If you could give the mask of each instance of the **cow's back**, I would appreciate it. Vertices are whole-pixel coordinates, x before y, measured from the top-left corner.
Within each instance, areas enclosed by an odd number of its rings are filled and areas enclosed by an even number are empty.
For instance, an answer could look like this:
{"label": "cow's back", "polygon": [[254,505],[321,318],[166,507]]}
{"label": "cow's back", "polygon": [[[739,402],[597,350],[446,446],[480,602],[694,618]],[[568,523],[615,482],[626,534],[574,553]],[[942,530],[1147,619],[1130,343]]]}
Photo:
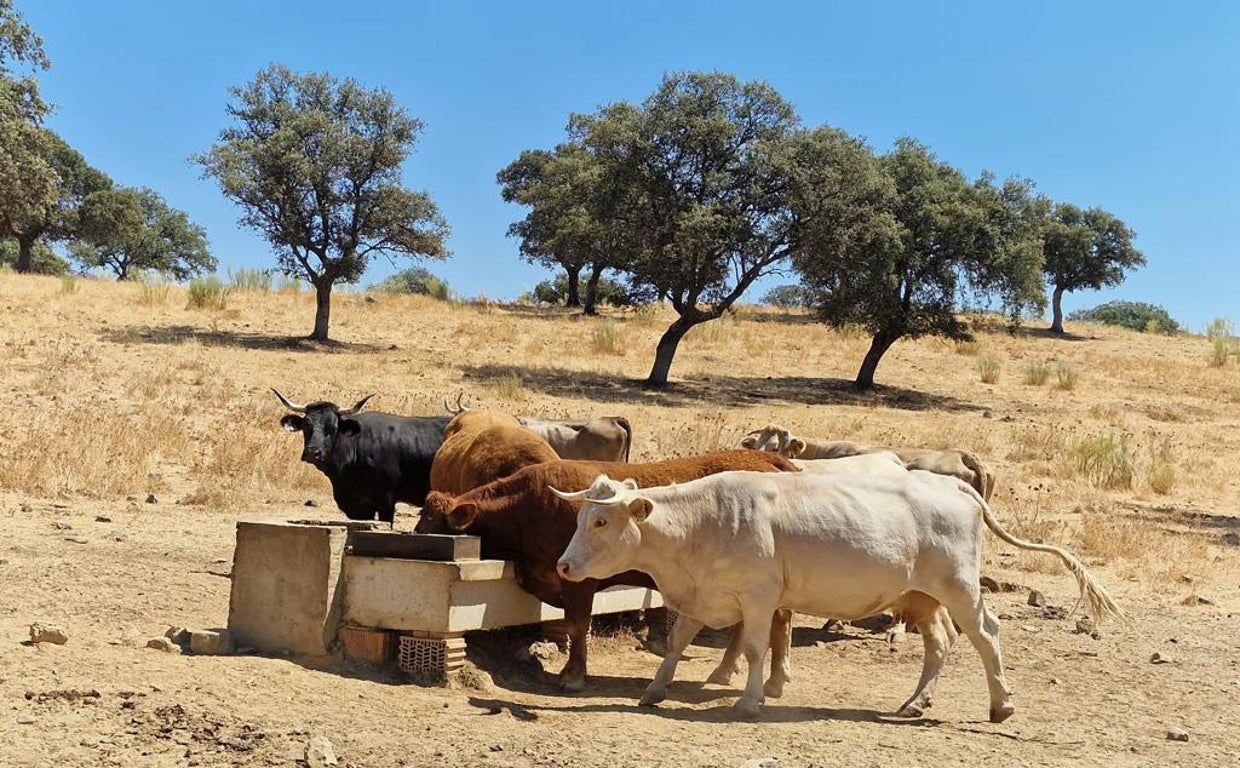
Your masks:
{"label": "cow's back", "polygon": [[361,513],[385,506],[389,499],[421,506],[430,487],[430,472],[433,459],[443,440],[443,430],[449,421],[448,417],[407,417],[379,412],[362,412],[353,416],[361,428],[354,434],[338,437],[333,449],[332,466],[327,472],[337,504],[347,512]]}
{"label": "cow's back", "polygon": [[517,423],[516,418],[498,413],[495,418],[477,419],[462,424],[462,416],[478,413],[472,411],[455,418],[447,429],[448,435],[435,456],[430,475],[431,489],[457,495],[507,476],[518,470],[531,465],[554,460],[558,457],[545,440]]}

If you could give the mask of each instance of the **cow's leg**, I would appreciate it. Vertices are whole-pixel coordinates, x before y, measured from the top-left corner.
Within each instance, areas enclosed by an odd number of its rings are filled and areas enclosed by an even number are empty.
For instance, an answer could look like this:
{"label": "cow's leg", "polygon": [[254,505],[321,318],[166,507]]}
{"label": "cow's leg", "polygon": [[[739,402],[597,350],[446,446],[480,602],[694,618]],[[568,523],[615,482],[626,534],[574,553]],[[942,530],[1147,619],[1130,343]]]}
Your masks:
{"label": "cow's leg", "polygon": [[764,701],[762,680],[776,605],[764,602],[759,605],[742,605],[743,625],[741,633],[742,649],[746,659],[748,670],[747,681],[743,694],[734,705],[734,710],[740,717],[751,718],[758,716],[760,704]]}
{"label": "cow's leg", "polygon": [[946,610],[941,607],[931,613],[918,617],[915,623],[923,639],[924,650],[923,669],[917,687],[912,695],[897,712],[897,716],[906,717],[922,717],[924,713],[932,704],[933,689],[957,636],[951,619]]}
{"label": "cow's leg", "polygon": [[769,640],[771,651],[771,669],[770,676],[764,686],[764,694],[771,698],[778,698],[782,696],[783,685],[791,681],[790,655],[793,612],[789,609],[778,609],[773,614]]}
{"label": "cow's leg", "polygon": [[560,674],[560,688],[566,691],[579,691],[584,688],[587,665],[587,648],[588,636],[591,624],[593,599],[598,583],[591,579],[581,582],[563,582],[562,597],[564,607],[566,630],[569,642],[569,658]]}
{"label": "cow's leg", "polygon": [[720,662],[707,678],[706,683],[729,685],[734,675],[739,669],[739,661],[742,648],[741,644],[742,624],[732,626],[729,643]]}
{"label": "cow's leg", "polygon": [[654,677],[638,703],[642,706],[652,706],[666,699],[667,686],[672,680],[678,663],[686,647],[701,629],[704,624],[681,612],[669,634],[665,656]]}
{"label": "cow's leg", "polygon": [[989,720],[996,723],[1004,721],[1014,713],[1015,709],[1003,672],[999,636],[999,623],[997,618],[984,604],[976,575],[970,581],[955,585],[948,594],[942,595],[951,617],[969,638],[981,657],[985,668],[990,698]]}

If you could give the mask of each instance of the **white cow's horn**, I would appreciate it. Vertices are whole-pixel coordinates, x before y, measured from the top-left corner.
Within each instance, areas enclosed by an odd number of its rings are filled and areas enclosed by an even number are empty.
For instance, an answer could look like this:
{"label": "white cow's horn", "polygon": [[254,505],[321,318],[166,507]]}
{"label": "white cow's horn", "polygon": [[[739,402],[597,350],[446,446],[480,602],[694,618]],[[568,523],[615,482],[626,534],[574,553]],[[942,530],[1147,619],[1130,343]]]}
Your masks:
{"label": "white cow's horn", "polygon": [[548,488],[552,493],[560,498],[567,500],[574,500],[584,498],[589,493],[590,489],[586,489],[578,492],[563,492],[549,485]]}
{"label": "white cow's horn", "polygon": [[297,404],[290,401],[280,392],[274,388],[271,388],[271,390],[285,407],[292,411],[305,414],[306,410],[306,406]]}

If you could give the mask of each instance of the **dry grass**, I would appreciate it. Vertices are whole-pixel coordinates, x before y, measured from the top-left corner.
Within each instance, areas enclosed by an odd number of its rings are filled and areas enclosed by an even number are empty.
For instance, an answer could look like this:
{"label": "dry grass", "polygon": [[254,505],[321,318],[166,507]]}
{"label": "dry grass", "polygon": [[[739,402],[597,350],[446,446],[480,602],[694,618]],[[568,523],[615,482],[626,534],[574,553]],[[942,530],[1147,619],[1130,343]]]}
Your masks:
{"label": "dry grass", "polygon": [[[1240,470],[1240,437],[1234,412],[1240,396],[1233,369],[1202,366],[1202,338],[1153,336],[1106,328],[1076,329],[1087,340],[1067,343],[1033,334],[979,333],[978,345],[993,360],[1043,361],[1048,381],[1071,380],[1073,396],[1029,388],[1027,371],[978,388],[978,372],[961,361],[954,344],[931,339],[896,343],[878,369],[879,392],[859,398],[847,387],[870,341],[865,333],[837,332],[793,312],[779,315],[747,309],[697,328],[684,340],[672,369],[673,388],[665,392],[644,391],[635,383],[648,373],[656,342],[674,316],[667,307],[606,311],[601,319],[415,296],[385,296],[373,304],[357,293],[339,293],[333,301],[332,346],[300,340],[312,327],[315,297],[292,282],[230,294],[225,310],[206,313],[186,309],[184,289],[154,282],[130,285],[84,280],[66,301],[47,301],[61,290],[57,278],[0,274],[6,322],[0,323],[0,380],[16,406],[0,412],[0,489],[40,498],[79,497],[118,499],[155,491],[174,502],[248,514],[270,502],[320,498],[330,509],[329,486],[320,474],[298,460],[301,439],[278,428],[282,409],[266,389],[274,385],[295,399],[349,402],[374,390],[373,409],[397,413],[439,414],[443,397],[463,390],[472,404],[556,417],[623,414],[634,424],[634,460],[648,460],[736,446],[748,430],[777,421],[806,436],[889,444],[970,448],[994,466],[999,481],[994,510],[1024,536],[1085,548],[1095,557],[1113,558],[1144,580],[1164,571],[1166,557],[1190,558],[1177,567],[1205,573],[1204,551],[1145,527],[1119,531],[1114,552],[1103,545],[1104,531],[1122,504],[1153,500],[1229,514],[1235,509],[1234,478]],[[1030,557],[1029,568],[1058,568],[1052,559]],[[1141,533],[1144,529],[1148,554],[1129,555]],[[1076,370],[1088,370],[1089,386],[1076,387]]]}
{"label": "dry grass", "polygon": [[977,362],[977,366],[980,376],[981,382],[989,384],[993,384],[998,382],[1000,373],[1000,366],[998,362],[989,357],[980,357]]}
{"label": "dry grass", "polygon": [[1051,370],[1047,364],[1041,362],[1033,363],[1026,367],[1024,375],[1024,383],[1033,386],[1040,386],[1046,383],[1050,376]]}

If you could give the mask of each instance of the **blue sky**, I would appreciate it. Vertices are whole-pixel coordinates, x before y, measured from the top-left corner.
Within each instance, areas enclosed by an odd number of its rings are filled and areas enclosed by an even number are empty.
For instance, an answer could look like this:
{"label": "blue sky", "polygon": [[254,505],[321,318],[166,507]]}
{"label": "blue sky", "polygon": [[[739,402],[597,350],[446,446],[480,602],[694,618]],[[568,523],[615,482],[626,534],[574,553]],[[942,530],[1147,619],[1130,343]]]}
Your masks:
{"label": "blue sky", "polygon": [[[538,2],[408,3],[375,0],[181,3],[147,1],[17,0],[18,8],[43,38],[54,68],[42,76],[44,94],[58,106],[48,124],[121,184],[152,187],[206,228],[222,268],[272,264],[265,241],[237,225],[237,211],[186,159],[209,146],[226,123],[227,86],[244,83],[269,62],[334,74],[388,89],[427,126],[406,169],[406,182],[433,195],[453,229],[450,262],[428,265],[462,294],[508,298],[528,289],[548,274],[521,261],[506,228],[522,211],[501,201],[494,174],[526,148],[550,147],[562,138],[567,115],[621,99],[639,101],[654,90],[664,72],[681,69],[726,70],[743,79],[765,79],[795,105],[806,124],[829,123],[865,137],[881,151],[900,135],[914,136],[971,175],[983,169],[1030,178],[1053,199],[1110,210],[1132,226],[1150,263],[1116,291],[1068,295],[1067,310],[1116,297],[1160,303],[1196,331],[1216,315],[1238,316],[1240,289],[1240,2],[1063,2],[547,3]],[[394,270],[380,259],[362,281],[365,286]]]}

